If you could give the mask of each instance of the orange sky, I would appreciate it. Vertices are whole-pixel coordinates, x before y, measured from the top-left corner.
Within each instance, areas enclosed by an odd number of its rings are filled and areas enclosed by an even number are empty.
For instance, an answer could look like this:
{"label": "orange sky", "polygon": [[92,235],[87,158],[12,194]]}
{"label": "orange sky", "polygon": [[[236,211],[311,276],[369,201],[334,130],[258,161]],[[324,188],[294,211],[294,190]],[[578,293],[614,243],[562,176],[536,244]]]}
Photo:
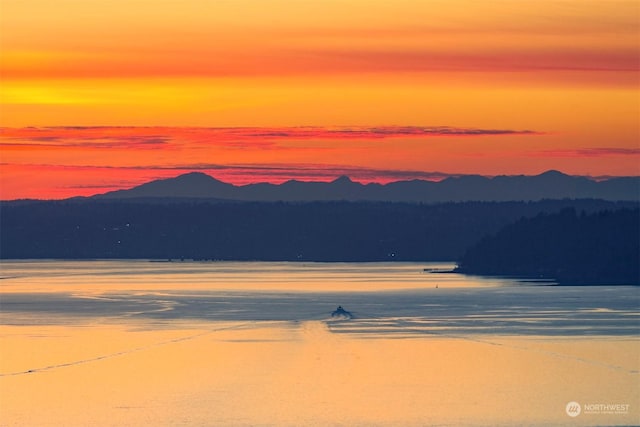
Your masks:
{"label": "orange sky", "polygon": [[93,194],[191,170],[202,170],[228,182],[282,181],[290,178],[328,180],[345,173],[363,182],[416,178],[437,179],[450,174],[536,174],[552,168],[579,175],[638,175],[640,171],[639,33],[640,7],[638,1],[576,0],[487,0],[329,0],[314,2],[291,0],[177,1],[149,0],[0,0],[0,200],[27,197],[52,198]]}

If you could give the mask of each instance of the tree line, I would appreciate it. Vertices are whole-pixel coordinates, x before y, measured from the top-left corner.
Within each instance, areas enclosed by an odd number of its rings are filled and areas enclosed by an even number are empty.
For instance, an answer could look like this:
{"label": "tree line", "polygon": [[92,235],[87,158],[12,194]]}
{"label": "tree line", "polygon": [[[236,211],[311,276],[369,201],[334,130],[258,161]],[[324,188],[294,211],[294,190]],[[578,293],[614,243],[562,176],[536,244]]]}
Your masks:
{"label": "tree line", "polygon": [[543,279],[551,279],[563,284],[640,284],[640,209],[605,210],[593,213],[580,212],[573,208],[567,208],[557,213],[541,213],[534,217],[523,218],[482,239],[468,250],[459,263],[458,271],[471,274],[490,275],[502,275]]}
{"label": "tree line", "polygon": [[630,202],[619,203],[593,200],[550,200],[535,202],[476,202],[433,204],[374,202],[251,202],[176,201],[126,201],[68,200],[61,201],[1,202],[0,207],[0,257],[6,259],[46,258],[67,259],[125,259],[129,258],[152,259],[328,261],[428,261],[457,260],[485,235],[491,234],[522,217],[530,218],[541,212],[555,212],[568,207],[588,212],[634,205]]}

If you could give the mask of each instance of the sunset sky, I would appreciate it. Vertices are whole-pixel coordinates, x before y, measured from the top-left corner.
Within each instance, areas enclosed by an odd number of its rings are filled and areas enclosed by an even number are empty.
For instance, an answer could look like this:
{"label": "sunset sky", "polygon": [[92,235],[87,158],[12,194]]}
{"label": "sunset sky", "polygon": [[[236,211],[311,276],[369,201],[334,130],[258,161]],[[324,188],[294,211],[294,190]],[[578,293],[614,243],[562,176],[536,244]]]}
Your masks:
{"label": "sunset sky", "polygon": [[635,0],[322,0],[0,0],[0,199],[55,198],[94,194],[196,170],[236,184],[264,181],[331,180],[344,173],[361,182],[386,182],[404,179],[437,179],[460,174],[502,175],[537,174],[553,168],[574,175],[607,176],[640,175],[640,3]]}

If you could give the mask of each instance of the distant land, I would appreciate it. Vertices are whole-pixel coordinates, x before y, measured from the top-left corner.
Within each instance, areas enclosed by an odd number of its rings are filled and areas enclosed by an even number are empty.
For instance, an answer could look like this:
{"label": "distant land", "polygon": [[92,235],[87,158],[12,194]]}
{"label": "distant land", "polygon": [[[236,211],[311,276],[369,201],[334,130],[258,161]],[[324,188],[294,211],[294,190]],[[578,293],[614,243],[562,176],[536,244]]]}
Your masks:
{"label": "distant land", "polygon": [[61,201],[28,201],[2,202],[0,220],[0,257],[5,259],[46,258],[77,259],[110,258],[218,260],[305,261],[456,261],[471,247],[483,238],[524,217],[529,218],[542,213],[553,213],[569,208],[589,213],[638,207],[638,202],[614,202],[598,200],[548,200],[536,202],[465,202],[437,204],[333,201],[317,202],[249,202],[190,199],[81,199]]}
{"label": "distant land", "polygon": [[562,284],[573,284],[640,285],[640,209],[624,209],[591,213],[579,213],[572,207],[553,214],[543,213],[531,218],[523,218],[503,228],[496,234],[487,236],[469,249],[459,263],[458,271],[468,274],[512,276],[554,280]]}
{"label": "distant land", "polygon": [[329,183],[289,181],[279,185],[266,183],[237,186],[219,181],[204,173],[190,173],[100,195],[53,201],[16,200],[0,202],[0,259],[112,259],[361,262],[384,261],[459,261],[459,272],[483,275],[503,275],[556,281],[567,284],[638,284],[638,247],[640,243],[640,176],[597,180],[550,171],[536,176],[502,176],[498,177],[464,176],[436,182],[415,180],[385,184],[359,184],[344,176]]}
{"label": "distant land", "polygon": [[204,199],[247,201],[366,201],[407,202],[432,203],[472,201],[536,201],[546,199],[597,199],[613,201],[640,201],[640,177],[621,177],[599,180],[583,177],[570,176],[557,171],[549,171],[535,176],[499,176],[491,178],[475,175],[466,175],[458,177],[450,177],[438,182],[421,180],[401,181],[384,184],[373,183],[363,184],[352,181],[349,177],[343,176],[331,182],[304,182],[292,180],[281,184],[260,183],[238,186],[222,182],[204,173],[194,172],[167,179],[152,181],[130,189],[114,191],[94,196],[94,199]]}

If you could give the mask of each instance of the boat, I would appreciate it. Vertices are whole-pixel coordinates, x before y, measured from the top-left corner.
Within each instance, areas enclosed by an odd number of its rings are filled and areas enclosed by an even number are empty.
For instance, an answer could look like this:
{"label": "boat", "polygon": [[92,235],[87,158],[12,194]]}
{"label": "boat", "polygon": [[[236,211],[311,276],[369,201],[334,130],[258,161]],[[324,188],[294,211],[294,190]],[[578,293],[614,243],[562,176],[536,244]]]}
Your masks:
{"label": "boat", "polygon": [[336,310],[331,313],[332,318],[352,319],[353,317],[352,313],[346,310],[341,306],[338,306]]}

